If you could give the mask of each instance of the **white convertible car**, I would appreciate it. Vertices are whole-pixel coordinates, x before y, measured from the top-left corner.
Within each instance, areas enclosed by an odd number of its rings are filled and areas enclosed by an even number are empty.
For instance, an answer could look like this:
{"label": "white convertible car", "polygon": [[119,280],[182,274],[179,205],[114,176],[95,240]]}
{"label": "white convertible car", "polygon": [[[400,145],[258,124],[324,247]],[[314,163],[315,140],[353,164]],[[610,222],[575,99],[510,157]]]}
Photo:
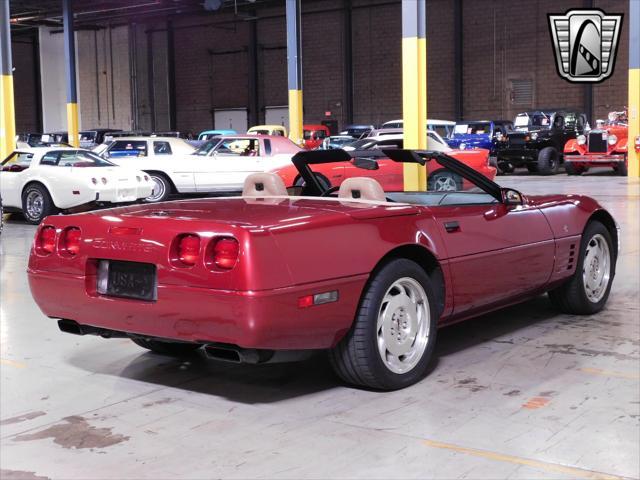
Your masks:
{"label": "white convertible car", "polygon": [[37,224],[46,216],[62,211],[79,211],[101,205],[131,203],[152,195],[154,185],[147,174],[141,171],[118,166],[87,150],[64,147],[47,148],[26,148],[16,150],[2,162],[0,170],[0,190],[2,194],[3,207],[6,212],[22,212],[28,223]]}
{"label": "white convertible car", "polygon": [[116,138],[102,155],[111,161],[123,166],[130,166],[145,171],[154,183],[154,191],[145,201],[152,202],[164,201],[171,193],[212,193],[241,191],[247,176],[253,173],[268,171],[289,165],[294,154],[300,151],[299,147],[284,136],[228,135],[213,138],[194,151],[180,154],[174,146],[179,139],[148,137]]}

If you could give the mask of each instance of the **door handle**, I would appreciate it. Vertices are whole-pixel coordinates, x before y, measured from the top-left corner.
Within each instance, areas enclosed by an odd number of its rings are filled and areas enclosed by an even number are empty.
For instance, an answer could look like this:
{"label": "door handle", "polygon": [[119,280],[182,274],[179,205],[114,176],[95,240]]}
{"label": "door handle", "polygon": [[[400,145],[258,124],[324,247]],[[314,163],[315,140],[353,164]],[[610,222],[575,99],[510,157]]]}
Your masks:
{"label": "door handle", "polygon": [[460,226],[458,222],[456,221],[450,221],[444,223],[445,230],[449,233],[460,231]]}

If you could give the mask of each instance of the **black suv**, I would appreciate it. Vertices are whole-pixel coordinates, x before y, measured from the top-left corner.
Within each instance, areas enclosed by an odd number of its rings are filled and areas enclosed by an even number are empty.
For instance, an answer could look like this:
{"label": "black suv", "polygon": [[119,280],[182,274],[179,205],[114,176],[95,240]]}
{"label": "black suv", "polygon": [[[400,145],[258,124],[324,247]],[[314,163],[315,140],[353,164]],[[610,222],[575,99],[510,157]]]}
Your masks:
{"label": "black suv", "polygon": [[558,167],[563,161],[563,154],[564,146],[568,140],[573,139],[584,132],[587,123],[585,114],[572,110],[543,110],[520,113],[516,117],[514,123],[514,130],[498,139],[497,152],[497,158],[498,168],[504,173],[511,173],[517,167],[526,166],[529,172],[544,175],[549,175],[557,173]]}

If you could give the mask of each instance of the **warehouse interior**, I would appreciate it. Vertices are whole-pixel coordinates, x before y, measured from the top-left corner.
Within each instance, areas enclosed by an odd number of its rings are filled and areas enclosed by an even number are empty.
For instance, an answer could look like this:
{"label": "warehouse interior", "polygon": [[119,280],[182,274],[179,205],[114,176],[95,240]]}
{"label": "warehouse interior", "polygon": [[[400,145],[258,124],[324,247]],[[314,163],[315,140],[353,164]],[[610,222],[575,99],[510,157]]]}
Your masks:
{"label": "warehouse interior", "polygon": [[[640,479],[640,45],[640,0],[0,0],[4,3],[1,49],[3,70],[0,185],[2,227],[0,231],[0,480],[277,478],[462,479]],[[134,299],[114,296],[88,310],[85,303],[99,297],[99,261],[75,270],[65,265],[61,243],[43,255],[43,229],[54,227],[59,240],[80,221],[83,236],[78,248],[109,258],[156,263],[160,280],[176,265],[176,246],[162,236],[182,224],[180,237],[215,237],[225,217],[225,239],[243,229],[259,237],[241,241],[236,259],[257,262],[248,279],[295,277],[294,262],[277,264],[293,250],[306,278],[370,255],[379,236],[385,245],[401,242],[396,212],[379,222],[390,230],[373,231],[373,209],[409,209],[416,218],[423,208],[387,200],[359,200],[360,192],[344,201],[342,185],[327,174],[322,197],[303,205],[307,177],[294,159],[303,152],[312,164],[333,150],[306,146],[302,133],[312,125],[327,127],[328,139],[350,136],[349,127],[370,127],[366,134],[348,141],[365,142],[368,134],[400,138],[399,151],[432,151],[426,124],[440,118],[452,129],[440,153],[463,159],[485,149],[451,143],[458,125],[481,123],[518,122],[525,111],[528,118],[544,111],[544,119],[584,115],[588,127],[563,140],[587,149],[595,136],[603,141],[596,163],[586,167],[561,147],[553,173],[500,161],[500,144],[518,133],[514,126],[483,155],[502,198],[479,211],[475,224],[467,224],[469,203],[460,202],[447,211],[456,231],[471,235],[464,248],[507,237],[513,232],[484,230],[501,219],[501,203],[511,211],[557,209],[557,217],[545,219],[545,228],[586,232],[584,211],[597,210],[590,219],[612,218],[607,296],[592,314],[567,313],[542,289],[531,289],[496,306],[443,324],[421,377],[398,388],[379,388],[365,381],[351,382],[337,369],[334,350],[356,327],[340,330],[329,348],[311,347],[295,362],[241,362],[242,356],[267,351],[248,343],[204,339],[187,317],[193,312],[230,311],[224,329],[246,315],[250,339],[261,317],[252,297],[230,282],[224,291],[243,300],[195,304],[189,292],[214,287],[190,284],[189,269],[175,269],[174,286],[183,287],[164,311],[150,309],[163,302],[163,288],[148,306],[156,323],[175,321],[176,344],[199,342],[206,347],[181,355],[160,353],[135,341],[167,340],[134,325],[149,319]],[[282,178],[291,198],[284,208],[263,176],[248,200],[247,188],[180,191],[173,176],[161,204],[153,205],[158,186],[155,169],[138,166],[137,182],[154,188],[126,203],[57,208],[36,222],[29,218],[26,189],[22,205],[12,205],[12,156],[83,150],[81,131],[116,132],[112,139],[91,147],[93,158],[119,170],[121,158],[109,150],[118,142],[172,145],[179,175],[190,168],[175,151],[177,142],[196,142],[203,133],[260,142],[261,153],[278,145],[279,127],[292,142]],[[559,74],[548,16],[573,10],[619,15],[622,19],[609,75],[602,81],[570,82]],[[513,288],[539,266],[539,257],[529,252],[511,263],[469,267],[475,290],[491,295],[491,284]],[[429,165],[413,158],[398,169],[396,193],[433,190]],[[323,287],[294,300],[301,311],[323,295],[338,303],[349,295],[338,274],[321,279]],[[269,310],[288,327],[274,337],[294,342],[310,326],[285,318],[291,312],[283,295]],[[258,258],[264,241],[290,228],[303,228],[319,216],[308,232]],[[358,273],[367,287],[356,299],[358,318],[383,262]],[[386,168],[378,153],[358,165],[358,177],[374,176]],[[439,314],[472,294],[448,289],[438,299]],[[127,243],[129,237],[94,233],[103,226],[145,233],[141,243]],[[239,361],[210,356],[207,347],[232,342]],[[559,274],[561,235],[555,233],[549,277]],[[578,252],[574,277],[588,283],[587,254]],[[65,140],[22,145],[23,137],[64,133]],[[443,271],[463,262],[478,261],[470,255],[443,259]],[[220,148],[211,136],[188,151],[190,159],[205,147]],[[256,126],[277,128],[263,136],[244,132]],[[94,174],[92,189],[112,181],[110,177]],[[279,294],[306,285],[306,280],[276,288]],[[71,173],[57,182],[76,196],[80,187],[67,188]],[[385,129],[384,122],[404,120],[403,129]],[[226,205],[238,197],[247,204],[236,211]],[[513,224],[535,236],[533,222]],[[57,311],[76,311],[83,319],[52,314]],[[48,271],[40,266],[55,257],[61,262]],[[412,241],[430,243],[425,228]],[[509,209],[509,193],[517,193],[519,205]],[[264,212],[270,207],[284,211],[277,219]],[[111,314],[120,327],[99,324]],[[65,330],[58,321],[72,321],[77,331]],[[74,292],[69,277],[88,287]],[[482,178],[473,169],[463,184]],[[157,261],[155,247],[168,248]],[[325,318],[337,324],[333,310]],[[265,328],[276,333],[280,322]]]}

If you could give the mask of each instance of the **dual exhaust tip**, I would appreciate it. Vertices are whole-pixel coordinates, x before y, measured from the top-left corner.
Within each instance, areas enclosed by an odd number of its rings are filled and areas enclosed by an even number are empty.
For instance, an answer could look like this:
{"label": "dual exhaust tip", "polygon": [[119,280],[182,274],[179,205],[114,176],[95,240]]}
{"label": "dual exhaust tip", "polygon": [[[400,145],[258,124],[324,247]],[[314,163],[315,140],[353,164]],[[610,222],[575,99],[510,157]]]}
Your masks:
{"label": "dual exhaust tip", "polygon": [[[203,350],[207,358],[230,363],[245,364],[279,363],[283,362],[298,361],[310,357],[313,351],[297,351],[254,349],[249,349],[227,344],[209,343],[203,345]],[[76,335],[96,335],[105,338],[129,338],[134,335],[119,331],[111,330],[93,326],[80,324],[72,320],[62,319],[58,321],[58,328],[63,332]]]}

